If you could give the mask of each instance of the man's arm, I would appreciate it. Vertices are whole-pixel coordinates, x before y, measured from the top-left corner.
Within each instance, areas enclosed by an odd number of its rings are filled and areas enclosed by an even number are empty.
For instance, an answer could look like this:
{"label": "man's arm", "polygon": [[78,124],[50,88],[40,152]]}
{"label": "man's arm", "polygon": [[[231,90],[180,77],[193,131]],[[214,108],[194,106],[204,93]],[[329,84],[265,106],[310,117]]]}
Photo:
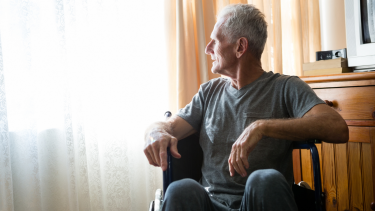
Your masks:
{"label": "man's arm", "polygon": [[349,136],[348,127],[343,119],[336,111],[324,104],[317,104],[301,118],[297,119],[290,119],[260,120],[256,121],[247,127],[241,135],[233,145],[231,153],[228,160],[230,173],[232,177],[237,171],[241,176],[246,176],[245,168],[249,167],[248,159],[249,153],[253,150],[260,139],[264,136],[272,137],[278,139],[283,139],[295,141],[303,141],[311,139],[319,139],[326,142],[333,143],[347,143]]}
{"label": "man's arm", "polygon": [[328,106],[324,104],[318,104],[309,111],[301,118],[297,119],[281,120],[267,120],[259,122],[263,132],[263,135],[281,139],[296,141],[302,141],[310,139],[319,139],[329,143],[347,143],[349,136],[348,127],[345,121],[338,113]]}
{"label": "man's arm", "polygon": [[153,124],[146,130],[145,135],[145,143],[144,152],[150,164],[156,166],[161,167],[164,172],[167,168],[167,147],[170,147],[171,154],[176,158],[180,158],[182,156],[178,153],[177,146],[177,142],[182,139],[196,132],[192,126],[186,121],[180,117],[176,115],[163,122],[157,122]]}

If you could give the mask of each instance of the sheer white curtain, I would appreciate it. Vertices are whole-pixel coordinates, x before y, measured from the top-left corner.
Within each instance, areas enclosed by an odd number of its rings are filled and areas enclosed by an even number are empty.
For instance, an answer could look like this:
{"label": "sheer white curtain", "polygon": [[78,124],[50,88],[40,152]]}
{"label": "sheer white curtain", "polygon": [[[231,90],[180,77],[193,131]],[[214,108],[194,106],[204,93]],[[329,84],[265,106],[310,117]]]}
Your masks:
{"label": "sheer white curtain", "polygon": [[151,122],[162,119],[162,115],[168,108],[167,74],[166,65],[164,31],[164,7],[162,2],[153,0],[135,0],[131,1],[113,0],[0,0],[0,211],[18,211],[123,210],[146,210],[155,190],[162,187],[160,169],[150,167],[143,154],[143,132]]}

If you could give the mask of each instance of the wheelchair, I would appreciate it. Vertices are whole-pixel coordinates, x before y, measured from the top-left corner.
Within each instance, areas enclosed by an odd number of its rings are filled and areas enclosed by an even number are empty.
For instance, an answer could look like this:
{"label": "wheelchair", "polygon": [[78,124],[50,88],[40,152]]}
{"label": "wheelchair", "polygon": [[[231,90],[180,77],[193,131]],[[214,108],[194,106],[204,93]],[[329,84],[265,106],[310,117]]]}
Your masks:
{"label": "wheelchair", "polygon": [[[169,149],[167,158],[168,166],[167,170],[163,172],[163,190],[159,189],[156,191],[155,200],[150,203],[149,211],[159,211],[163,202],[163,193],[166,193],[169,185],[174,181],[186,178],[190,178],[199,182],[202,176],[201,169],[203,158],[203,152],[199,144],[199,135],[194,134],[179,141],[178,142],[178,151],[181,155],[181,159],[177,159],[171,156]],[[299,211],[325,211],[324,202],[324,195],[322,191],[320,171],[319,155],[315,143],[322,143],[318,139],[306,142],[294,142],[293,147],[295,149],[310,149],[312,160],[315,191],[295,184],[294,183],[292,188],[297,206]],[[171,112],[167,111],[165,115],[167,119],[171,116]]]}

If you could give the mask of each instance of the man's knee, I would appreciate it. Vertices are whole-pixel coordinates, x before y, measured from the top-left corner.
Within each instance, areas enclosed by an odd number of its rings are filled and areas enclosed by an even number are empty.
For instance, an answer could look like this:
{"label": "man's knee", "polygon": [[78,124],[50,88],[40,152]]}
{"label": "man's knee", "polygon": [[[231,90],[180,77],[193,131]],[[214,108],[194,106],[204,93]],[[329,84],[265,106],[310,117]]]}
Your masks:
{"label": "man's knee", "polygon": [[246,190],[252,189],[257,191],[266,192],[267,190],[271,190],[278,186],[287,184],[287,182],[284,176],[279,172],[273,169],[265,169],[263,170],[258,170],[253,172],[249,177],[246,184]]}
{"label": "man's knee", "polygon": [[186,197],[192,194],[198,194],[203,191],[201,190],[203,189],[200,185],[199,183],[194,180],[190,179],[184,179],[173,182],[169,185],[167,190],[165,194],[165,197],[172,198],[188,198]]}
{"label": "man's knee", "polygon": [[288,183],[283,175],[279,172],[275,170],[271,169],[267,169],[263,170],[258,170],[253,172],[249,177],[247,181],[245,190],[245,194],[242,206],[249,210],[297,210],[292,191]]}
{"label": "man's knee", "polygon": [[210,200],[208,195],[204,189],[199,183],[194,180],[190,179],[183,179],[170,184],[166,192],[162,209],[164,211],[176,210],[187,211],[207,210],[211,210]]}

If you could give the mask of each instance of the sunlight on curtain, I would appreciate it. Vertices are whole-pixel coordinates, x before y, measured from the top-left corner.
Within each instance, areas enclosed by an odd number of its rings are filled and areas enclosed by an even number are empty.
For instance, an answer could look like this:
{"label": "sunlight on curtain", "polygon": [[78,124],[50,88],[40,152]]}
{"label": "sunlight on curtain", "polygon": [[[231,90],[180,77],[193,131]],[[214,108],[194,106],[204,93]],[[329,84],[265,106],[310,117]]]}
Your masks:
{"label": "sunlight on curtain", "polygon": [[262,57],[262,65],[264,70],[291,75],[302,76],[302,63],[315,62],[315,52],[321,50],[320,33],[319,0],[248,0],[248,3],[254,4],[257,7],[264,13],[268,24],[268,36],[265,48]]}
{"label": "sunlight on curtain", "polygon": [[146,127],[152,122],[162,119],[163,114],[168,108],[168,80],[167,76],[164,27],[164,6],[160,1],[147,0],[131,1],[103,0],[88,1],[82,0],[58,0],[54,1],[34,0],[0,0],[0,210],[36,210],[62,210],[146,210],[157,188],[161,188],[161,169],[150,167],[143,153],[143,134]]}

